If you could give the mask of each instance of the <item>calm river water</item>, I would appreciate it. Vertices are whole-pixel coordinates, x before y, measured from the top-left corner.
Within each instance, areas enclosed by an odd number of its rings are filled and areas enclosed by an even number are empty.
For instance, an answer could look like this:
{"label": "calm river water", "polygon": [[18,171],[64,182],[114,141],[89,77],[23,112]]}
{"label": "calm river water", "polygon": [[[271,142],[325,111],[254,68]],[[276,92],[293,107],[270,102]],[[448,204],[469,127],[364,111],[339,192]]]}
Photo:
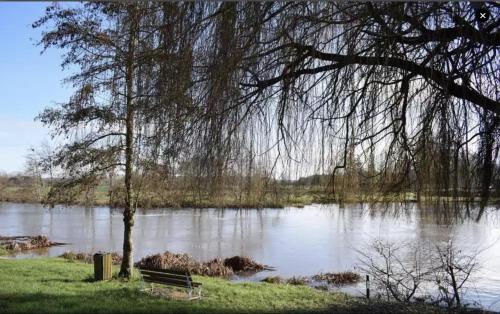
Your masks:
{"label": "calm river water", "polygon": [[[292,276],[351,270],[359,263],[359,250],[370,253],[368,244],[375,239],[404,242],[442,244],[452,240],[465,252],[479,252],[478,259],[480,268],[470,283],[464,298],[486,308],[500,312],[500,211],[489,207],[477,222],[477,210],[436,210],[419,208],[416,204],[393,205],[375,208],[364,205],[312,205],[300,208],[248,210],[224,209],[171,209],[137,210],[134,233],[135,259],[167,250],[187,253],[200,260],[237,255],[247,255],[261,263],[276,267],[276,271],[259,273],[245,280],[257,280],[270,275]],[[28,257],[42,255],[57,256],[68,250],[89,252],[104,251],[121,251],[123,232],[121,211],[105,207],[85,208],[76,206],[47,209],[38,205],[7,203],[0,203],[0,235],[46,235],[51,240],[69,244],[17,256]],[[364,284],[349,288],[354,293],[363,291]]]}

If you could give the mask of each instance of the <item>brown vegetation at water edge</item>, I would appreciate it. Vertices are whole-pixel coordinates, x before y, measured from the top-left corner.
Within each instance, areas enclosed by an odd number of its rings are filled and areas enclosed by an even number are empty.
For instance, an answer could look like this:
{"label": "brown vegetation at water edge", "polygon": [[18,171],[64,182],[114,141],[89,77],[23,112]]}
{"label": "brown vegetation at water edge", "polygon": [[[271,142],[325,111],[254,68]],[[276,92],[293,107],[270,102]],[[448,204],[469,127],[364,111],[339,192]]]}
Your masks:
{"label": "brown vegetation at water edge", "polygon": [[356,273],[349,271],[344,271],[346,272],[330,273],[320,273],[313,276],[312,277],[313,280],[320,281],[325,281],[329,284],[334,284],[338,285],[343,284],[350,284],[359,282],[361,280],[361,276],[357,273]]}
{"label": "brown vegetation at water edge", "polygon": [[46,236],[40,235],[35,236],[0,236],[0,247],[1,247],[7,250],[14,251],[19,251],[36,249],[49,247],[58,245],[62,245],[63,243],[54,242],[49,240]]}
{"label": "brown vegetation at water edge", "polygon": [[[72,261],[76,261],[88,263],[93,263],[93,255],[95,254],[80,252],[67,251],[62,254],[59,257]],[[111,253],[112,264],[115,265],[120,265],[121,261],[122,261],[122,257],[119,253],[115,252]]]}
{"label": "brown vegetation at water edge", "polygon": [[141,259],[135,266],[140,268],[159,269],[165,269],[181,271],[188,271],[196,275],[201,275],[223,277],[231,277],[234,273],[244,271],[260,271],[270,268],[266,266],[258,263],[247,257],[234,256],[226,259],[216,258],[206,262],[201,262],[194,260],[189,254],[177,254],[167,251],[162,254],[151,255]]}

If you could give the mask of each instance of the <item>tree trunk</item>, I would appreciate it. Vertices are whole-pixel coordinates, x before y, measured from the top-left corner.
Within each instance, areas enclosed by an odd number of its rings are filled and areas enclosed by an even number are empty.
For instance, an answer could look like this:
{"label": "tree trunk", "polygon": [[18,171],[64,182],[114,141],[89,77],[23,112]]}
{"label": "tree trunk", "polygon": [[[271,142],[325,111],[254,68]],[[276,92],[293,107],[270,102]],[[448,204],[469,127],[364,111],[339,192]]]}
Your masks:
{"label": "tree trunk", "polygon": [[450,265],[448,266],[449,270],[448,272],[449,272],[451,279],[451,281],[454,297],[458,308],[460,308],[461,304],[460,295],[455,276],[454,268],[451,264],[452,262],[450,258]]}
{"label": "tree trunk", "polygon": [[480,195],[481,199],[480,206],[481,210],[481,214],[489,199],[490,195],[490,186],[492,181],[492,177],[494,169],[493,153],[494,141],[494,132],[496,125],[497,120],[492,115],[485,112],[483,118],[484,129],[481,141],[481,149],[482,160],[481,175],[481,190]]}
{"label": "tree trunk", "polygon": [[459,163],[459,156],[460,150],[459,143],[457,143],[455,147],[456,147],[455,151],[454,152],[453,163],[454,167],[453,178],[453,200],[457,202],[459,195],[459,183],[458,185],[459,179],[459,170],[460,172]]}
{"label": "tree trunk", "polygon": [[137,29],[137,22],[135,5],[130,5],[128,9],[130,24],[130,36],[128,46],[128,52],[126,62],[126,124],[125,175],[126,201],[125,209],[123,214],[124,228],[123,255],[119,276],[122,277],[130,278],[132,272],[133,262],[133,249],[132,230],[134,223],[135,206],[133,203],[132,186],[133,148],[134,122],[134,109],[132,89],[133,89],[133,77],[135,49],[135,44]]}

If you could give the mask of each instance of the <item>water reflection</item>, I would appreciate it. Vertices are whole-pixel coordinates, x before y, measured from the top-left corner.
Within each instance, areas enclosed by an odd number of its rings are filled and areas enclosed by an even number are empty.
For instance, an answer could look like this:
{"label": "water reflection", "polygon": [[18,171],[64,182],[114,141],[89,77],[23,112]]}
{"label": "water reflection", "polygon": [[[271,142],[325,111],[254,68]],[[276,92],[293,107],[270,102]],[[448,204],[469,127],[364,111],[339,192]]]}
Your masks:
{"label": "water reflection", "polygon": [[[475,279],[475,291],[470,292],[472,297],[486,306],[498,301],[500,293],[500,241],[500,213],[492,208],[486,209],[480,220],[476,222],[479,211],[473,207],[451,205],[438,208],[408,203],[404,204],[393,203],[384,205],[350,204],[340,208],[336,205],[313,205],[302,208],[248,210],[214,209],[180,209],[138,210],[134,231],[135,259],[167,250],[188,253],[201,260],[238,255],[247,255],[262,263],[277,267],[273,275],[278,274],[283,276],[310,275],[321,272],[352,270],[358,261],[356,250],[364,249],[369,242],[376,238],[392,241],[414,241],[424,243],[443,243],[453,239],[463,251],[483,250],[478,259],[482,269]],[[91,252],[100,251],[121,251],[123,232],[121,211],[104,207],[86,209],[78,206],[47,209],[37,205],[0,203],[0,235],[28,235],[45,234],[53,241],[70,243],[66,246],[50,248],[44,251],[30,252],[29,256],[38,254],[56,256],[67,250]],[[264,271],[251,279],[256,280],[272,274]],[[500,310],[500,301],[494,308]]]}

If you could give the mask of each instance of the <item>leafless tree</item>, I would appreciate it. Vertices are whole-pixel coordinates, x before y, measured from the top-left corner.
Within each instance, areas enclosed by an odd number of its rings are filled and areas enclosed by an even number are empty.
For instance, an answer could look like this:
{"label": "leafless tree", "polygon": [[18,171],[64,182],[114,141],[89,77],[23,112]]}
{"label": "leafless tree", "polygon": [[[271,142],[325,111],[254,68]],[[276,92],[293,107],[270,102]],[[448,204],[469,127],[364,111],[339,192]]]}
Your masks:
{"label": "leafless tree", "polygon": [[371,276],[373,282],[377,285],[377,289],[385,291],[388,298],[408,303],[417,297],[428,297],[438,304],[444,303],[450,308],[462,306],[461,297],[466,284],[478,269],[477,254],[466,254],[461,251],[450,241],[444,245],[428,244],[427,248],[423,244],[399,243],[379,240],[375,240],[369,246],[369,250],[357,252],[360,254],[360,269]]}
{"label": "leafless tree", "polygon": [[371,276],[371,280],[375,283],[378,289],[385,290],[388,299],[392,298],[398,301],[405,302],[410,302],[414,296],[424,293],[422,287],[431,273],[431,264],[428,263],[427,252],[421,247],[415,244],[404,243],[400,244],[375,240],[370,246],[370,252],[357,251],[360,255],[360,269]]}
{"label": "leafless tree", "polygon": [[[46,15],[34,23],[34,27],[48,26],[50,30],[44,32],[40,43],[44,48],[55,47],[67,50],[62,63],[64,67],[71,64],[79,67],[79,71],[67,79],[77,90],[68,102],[57,108],[48,108],[38,117],[42,122],[52,127],[55,135],[65,136],[69,142],[58,149],[54,163],[66,171],[66,176],[52,186],[48,202],[60,201],[61,194],[67,200],[71,200],[83,191],[94,188],[107,173],[116,172],[124,174],[124,235],[123,260],[120,272],[121,276],[129,277],[132,266],[132,235],[133,219],[141,189],[142,180],[133,183],[134,178],[146,175],[160,155],[168,155],[172,151],[162,140],[172,134],[171,129],[184,127],[180,118],[184,112],[192,110],[192,100],[188,97],[180,98],[188,92],[178,86],[179,92],[165,92],[162,88],[171,87],[178,78],[174,73],[164,74],[180,64],[191,66],[183,49],[171,51],[176,44],[171,39],[164,37],[154,37],[169,24],[158,23],[157,18],[168,9],[173,12],[177,7],[166,4],[134,3],[130,4],[106,3],[89,3],[79,7],[65,8],[57,4],[47,8]],[[169,69],[162,68],[160,60],[176,60],[168,63]],[[178,141],[170,139],[166,144],[174,147]],[[170,95],[173,104],[163,100]],[[178,115],[170,115],[173,109]],[[183,135],[175,133],[179,139]],[[196,21],[196,16],[189,21]],[[187,81],[191,82],[189,75]]]}
{"label": "leafless tree", "polygon": [[464,286],[469,280],[474,272],[478,270],[477,254],[467,254],[457,249],[453,242],[450,242],[445,245],[440,246],[436,246],[437,257],[433,264],[436,268],[435,273],[435,282],[438,287],[440,297],[439,302],[445,302],[448,307],[461,307],[463,304],[461,300],[461,296],[464,290]]}

